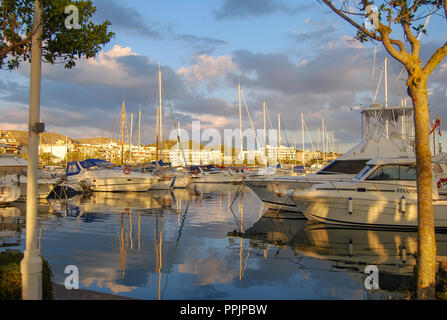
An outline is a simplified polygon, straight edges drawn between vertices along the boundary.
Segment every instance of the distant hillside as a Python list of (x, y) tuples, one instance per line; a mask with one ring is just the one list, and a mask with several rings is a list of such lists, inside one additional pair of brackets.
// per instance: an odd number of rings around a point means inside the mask
[[(71, 138), (60, 134), (48, 132), (44, 132), (41, 136), (41, 143), (44, 144), (55, 144), (57, 140), (65, 141), (70, 142), (75, 141)], [(21, 146), (27, 146), (28, 144), (28, 132), (26, 131), (14, 130), (6, 130), (11, 132), (15, 139), (19, 142)]]
[[(183, 149), (187, 149), (200, 148), (200, 150), (207, 149), (215, 150), (219, 150), (219, 145), (212, 148), (197, 143), (191, 140), (188, 141), (182, 141), (182, 143)], [(163, 143), (163, 148), (166, 149), (170, 149), (177, 144), (177, 140), (164, 140)], [(233, 147), (232, 146), (229, 150), (231, 149), (233, 154), (235, 154), (236, 150), (238, 151), (240, 150)], [(224, 152), (226, 146), (222, 145), (220, 147), (221, 148), (221, 152)], [(150, 144), (149, 147), (156, 147), (156, 144)], [(160, 148), (161, 150), (161, 146), (160, 144)]]
[[(204, 148), (204, 146), (195, 142), (194, 142), (191, 140), (187, 141), (182, 141), (182, 145), (184, 149), (191, 149), (194, 147), (202, 149)], [(177, 140), (165, 140), (161, 143), (163, 143), (163, 149), (170, 149), (177, 144)], [(152, 144), (146, 146), (152, 147), (156, 147), (156, 143)], [(161, 150), (161, 144), (160, 142), (159, 147)]]
[[(63, 141), (69, 143), (73, 143), (77, 142), (81, 144), (96, 144), (109, 143), (112, 141), (116, 143), (121, 143), (118, 140), (105, 137), (84, 138), (80, 139), (74, 139), (70, 137), (60, 134), (48, 132), (44, 132), (41, 136), (41, 140), (40, 140), (42, 144), (55, 144), (58, 140)], [(28, 131), (12, 130), (3, 130), (5, 131), (9, 131), (20, 144), (22, 146), (28, 146)]]
[[(56, 144), (57, 140), (69, 143), (92, 144), (106, 144), (112, 142), (119, 144), (122, 142), (116, 139), (105, 137), (98, 137), (88, 138), (74, 139), (70, 137), (60, 134), (48, 132), (44, 132), (41, 136), (41, 144)], [(2, 130), (5, 131), (9, 131), (19, 143), (22, 146), (28, 146), (28, 131), (12, 130)], [(205, 148), (205, 146), (189, 140), (190, 141), (182, 141), (182, 145), (184, 149), (189, 149), (198, 148), (201, 150)], [(163, 149), (168, 150), (177, 144), (177, 140), (163, 140)], [(145, 146), (156, 147), (156, 143)], [(233, 155), (236, 150), (233, 146), (232, 149), (231, 147)], [(215, 150), (219, 148), (218, 146), (210, 149)], [(221, 149), (223, 153), (224, 147), (222, 144)], [(160, 144), (160, 150), (161, 148), (161, 142)]]
[(76, 141), (82, 144), (107, 144), (111, 142), (113, 142), (118, 144), (122, 143), (119, 140), (105, 137), (96, 137), (92, 138), (88, 138), (76, 139)]

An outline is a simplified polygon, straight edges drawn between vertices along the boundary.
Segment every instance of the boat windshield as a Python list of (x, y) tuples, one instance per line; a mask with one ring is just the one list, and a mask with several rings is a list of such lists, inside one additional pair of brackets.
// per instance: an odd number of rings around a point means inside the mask
[(417, 170), (415, 165), (381, 165), (372, 173), (365, 180), (394, 180), (415, 181), (417, 178)]
[(366, 164), (369, 160), (335, 160), (329, 164), (325, 167), (316, 173), (319, 174), (357, 174), (364, 168)]
[(115, 167), (114, 166), (113, 164), (107, 161), (102, 160), (98, 159), (88, 159), (86, 160), (80, 162), (80, 163), (82, 167), (86, 169), (94, 167), (111, 168)]
[(370, 171), (373, 166), (367, 165), (353, 178), (356, 180), (361, 180), (363, 176), (364, 177), (366, 173)]

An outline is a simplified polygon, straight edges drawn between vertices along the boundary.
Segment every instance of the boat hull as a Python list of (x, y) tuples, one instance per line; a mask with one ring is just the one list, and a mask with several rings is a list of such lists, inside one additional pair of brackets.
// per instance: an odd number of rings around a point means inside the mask
[[(40, 199), (46, 199), (50, 194), (54, 188), (57, 184), (57, 182), (55, 181), (50, 181), (52, 180), (44, 181), (47, 179), (39, 179), (38, 182), (37, 187), (38, 185), (37, 194), (37, 198)], [(21, 200), (25, 200), (26, 199), (27, 191), (27, 182), (21, 182)]]
[[(327, 182), (327, 176), (318, 176), (314, 175), (311, 179), (302, 176), (290, 179), (276, 179), (272, 178), (264, 179), (246, 179), (244, 182), (260, 199), (269, 209), (296, 212), (301, 213), (301, 211), (289, 197), (286, 192), (288, 190), (296, 190), (298, 189), (303, 190), (308, 189), (315, 185)], [(349, 175), (344, 175), (343, 177), (339, 176), (333, 176), (333, 179), (337, 181), (348, 181), (353, 177)], [(325, 180), (321, 179), (324, 177)]]
[[(319, 190), (311, 190), (313, 191), (296, 192), (292, 192), (290, 196), (297, 206), (309, 220), (338, 225), (357, 226), (361, 227), (413, 229), (418, 227), (417, 202), (415, 199), (406, 199), (404, 209), (401, 200), (400, 200), (404, 194), (399, 194), (389, 195), (383, 194), (378, 197), (366, 194), (361, 196), (353, 196), (353, 193), (346, 193), (340, 192), (336, 195)], [(447, 200), (439, 200), (433, 202), (435, 227), (439, 229), (443, 229), (447, 230)], [(351, 196), (352, 200), (348, 200)]]
[(152, 186), (149, 190), (169, 190), (174, 188), (174, 185), (176, 181), (175, 177), (161, 177), (159, 181)]
[(3, 205), (11, 203), (16, 201), (19, 200), (21, 194), (21, 190), (19, 186), (15, 184), (0, 184), (0, 205)]
[(92, 179), (91, 182), (92, 191), (99, 192), (143, 192), (148, 190), (155, 184), (157, 180), (151, 177), (149, 178), (144, 178), (124, 177), (122, 178), (116, 177), (112, 178), (100, 178)]
[(236, 184), (241, 183), (243, 179), (243, 175), (222, 174), (198, 174), (200, 175), (195, 175), (191, 177), (191, 180), (195, 183), (231, 183)]

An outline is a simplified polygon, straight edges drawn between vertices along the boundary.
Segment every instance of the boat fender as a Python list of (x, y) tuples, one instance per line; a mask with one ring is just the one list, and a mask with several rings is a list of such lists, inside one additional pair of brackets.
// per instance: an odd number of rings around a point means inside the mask
[(288, 195), (284, 192), (280, 191), (276, 191), (275, 193), (275, 197), (285, 197)]
[(128, 175), (130, 172), (130, 168), (128, 167), (124, 167), (123, 170), (124, 174)]
[(400, 199), (400, 210), (402, 213), (403, 215), (406, 211), (406, 200), (405, 196), (402, 196)]
[(351, 238), (348, 243), (348, 253), (349, 257), (352, 257), (353, 255), (353, 242)]
[(400, 252), (401, 260), (403, 264), (406, 264), (407, 258), (407, 250), (405, 246), (403, 245), (401, 245), (400, 248)]
[(176, 177), (175, 175), (172, 179), (172, 181), (170, 185), (170, 189), (174, 188), (175, 183), (176, 179)]
[(352, 197), (349, 197), (348, 200), (348, 214), (351, 215), (353, 211), (353, 201)]
[(445, 178), (441, 178), (437, 183), (437, 188), (439, 189), (444, 186), (445, 183), (447, 183), (447, 179)]

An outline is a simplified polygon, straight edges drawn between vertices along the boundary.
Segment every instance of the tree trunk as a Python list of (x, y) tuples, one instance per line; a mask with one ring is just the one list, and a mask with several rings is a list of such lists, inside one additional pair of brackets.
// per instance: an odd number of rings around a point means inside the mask
[(436, 262), (436, 242), (434, 228), (434, 221), (432, 195), (432, 164), (430, 147), (429, 126), (429, 111), (426, 79), (419, 75), (413, 76), (409, 75), (408, 84), (409, 91), (414, 107), (414, 117), (416, 140), (417, 185), (418, 203), (418, 243), (417, 266), (417, 299), (435, 299)]

